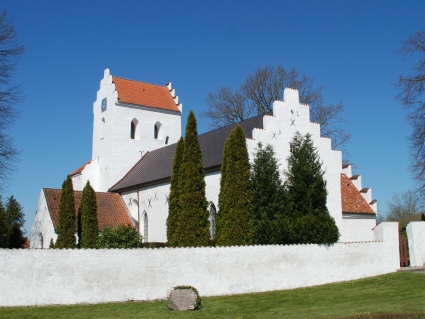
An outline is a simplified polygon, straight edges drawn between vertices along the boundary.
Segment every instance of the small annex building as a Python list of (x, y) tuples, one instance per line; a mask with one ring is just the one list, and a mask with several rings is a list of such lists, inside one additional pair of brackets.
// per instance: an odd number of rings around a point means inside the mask
[[(39, 229), (36, 234), (31, 233), (31, 248), (48, 248), (51, 240), (56, 243), (57, 236), (56, 231), (58, 226), (60, 197), (62, 190), (58, 189), (43, 188), (40, 195), (40, 200), (38, 206), (36, 215), (32, 229)], [(107, 227), (113, 227), (120, 224), (133, 225), (127, 209), (120, 195), (116, 193), (100, 192), (96, 192), (96, 198), (99, 230), (101, 231)], [(82, 191), (74, 191), (75, 208), (77, 217), (81, 202), (82, 196)], [(74, 228), (77, 234), (77, 223)]]
[[(110, 222), (101, 225), (116, 226), (121, 223), (130, 223), (138, 229), (145, 242), (166, 242), (166, 222), (168, 214), (168, 200), (174, 153), (182, 131), (181, 122), (182, 106), (170, 82), (166, 87), (112, 76), (106, 68), (93, 108), (94, 119), (93, 130), (93, 147), (91, 159), (71, 174), (77, 198), (88, 180), (97, 193), (98, 204), (105, 197), (113, 195), (117, 205), (107, 206), (103, 212), (99, 212), (99, 226), (102, 217)], [(320, 125), (310, 121), (310, 109), (308, 105), (300, 104), (298, 91), (287, 87), (284, 91), (283, 100), (273, 102), (273, 114), (260, 115), (238, 123), (245, 131), (250, 158), (252, 162), (258, 142), (273, 146), (283, 176), (291, 150), (290, 143), (295, 133), (310, 134), (323, 164), (328, 193), (327, 206), (341, 233), (340, 241), (346, 242), (374, 240), (373, 229), (376, 224), (377, 202), (372, 199), (371, 188), (363, 188), (361, 176), (352, 174), (351, 165), (343, 165), (341, 151), (331, 149), (331, 140), (320, 136)], [(203, 162), (205, 170), (206, 194), (209, 205), (212, 238), (214, 236), (216, 214), (219, 214), (218, 201), (224, 145), (231, 131), (235, 128), (234, 124), (199, 135), (199, 139), (203, 152)], [(31, 233), (31, 248), (47, 248), (51, 240), (56, 241), (57, 211), (53, 208), (61, 190), (42, 189), (35, 220)], [(51, 195), (52, 191), (57, 195), (55, 200)]]

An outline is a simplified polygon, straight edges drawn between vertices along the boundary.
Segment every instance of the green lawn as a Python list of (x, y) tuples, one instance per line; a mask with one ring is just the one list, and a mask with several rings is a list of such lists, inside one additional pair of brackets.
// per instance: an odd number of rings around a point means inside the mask
[(377, 314), (372, 318), (390, 318), (378, 314), (397, 314), (422, 313), (422, 315), (406, 316), (393, 315), (392, 318), (425, 318), (425, 274), (405, 272), (399, 272), (392, 274), (349, 282), (283, 291), (227, 296), (203, 298), (203, 309), (193, 312), (175, 312), (167, 309), (167, 301), (114, 303), (93, 305), (0, 308), (0, 318), (91, 318), (208, 318), (240, 318), (244, 319), (253, 318), (337, 318), (351, 316), (355, 318), (370, 318), (369, 314)]

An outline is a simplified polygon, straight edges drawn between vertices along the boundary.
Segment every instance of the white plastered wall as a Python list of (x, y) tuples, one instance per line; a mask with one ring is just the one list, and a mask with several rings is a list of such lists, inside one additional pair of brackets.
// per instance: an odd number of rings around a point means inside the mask
[(374, 232), (373, 230), (376, 225), (376, 215), (370, 214), (360, 214), (342, 213), (342, 229), (340, 241), (343, 242), (374, 241)]
[[(136, 189), (121, 194), (125, 204), (127, 207), (133, 220), (138, 221), (138, 226), (140, 234), (144, 237), (145, 242), (167, 242), (166, 229), (166, 222), (168, 214), (168, 199), (170, 191), (170, 183), (164, 183), (159, 185), (149, 186), (142, 189)], [(146, 239), (145, 218), (147, 216), (147, 237)]]
[(414, 267), (421, 266), (419, 267), (425, 266), (425, 222), (422, 221), (418, 222), (410, 222), (407, 226), (408, 243), (409, 249), (410, 262), (410, 266)]
[(338, 244), (330, 246), (323, 245), (257, 246), (205, 248), (122, 249), (110, 250), (12, 250), (0, 249), (0, 281), (2, 285), (0, 292), (0, 306), (23, 306), (57, 304), (98, 303), (137, 300), (165, 299), (172, 288), (179, 285), (190, 285), (196, 287), (202, 296), (226, 295), (297, 288), (362, 278), (393, 272), (399, 269), (398, 234), (398, 223), (382, 223), (375, 228), (377, 242)]
[(55, 233), (53, 224), (48, 208), (44, 192), (45, 191), (41, 190), (37, 209), (30, 235), (30, 248), (49, 248), (50, 242), (53, 238), (53, 242), (56, 242), (57, 234)]

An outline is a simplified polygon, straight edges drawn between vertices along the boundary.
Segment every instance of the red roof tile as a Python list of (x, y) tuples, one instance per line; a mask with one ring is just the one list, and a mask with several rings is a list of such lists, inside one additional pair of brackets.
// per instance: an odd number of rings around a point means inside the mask
[[(98, 218), (99, 230), (101, 231), (106, 227), (115, 227), (121, 224), (129, 225), (133, 225), (126, 207), (121, 197), (118, 193), (114, 193), (96, 192)], [(51, 189), (45, 188), (43, 189), (50, 215), (52, 219), (55, 229), (57, 229), (58, 223), (58, 216), (61, 191), (60, 189)], [(82, 191), (74, 191), (75, 204), (77, 213), (80, 206), (82, 195)]]
[(168, 110), (173, 111), (180, 112), (178, 107), (168, 88), (168, 87), (130, 80), (113, 76), (113, 82), (115, 83), (118, 94), (118, 101), (124, 103), (132, 104)]
[(74, 176), (81, 173), (83, 171), (86, 166), (87, 165), (91, 163), (91, 160), (89, 161), (73, 172), (69, 174), (71, 175), (69, 176)]
[(348, 176), (344, 174), (341, 174), (341, 188), (342, 210), (343, 213), (351, 213), (372, 214), (376, 214), (356, 187)]

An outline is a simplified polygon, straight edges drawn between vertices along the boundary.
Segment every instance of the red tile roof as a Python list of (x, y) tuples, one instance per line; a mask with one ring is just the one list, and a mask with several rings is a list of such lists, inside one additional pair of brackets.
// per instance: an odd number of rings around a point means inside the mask
[(118, 101), (124, 103), (132, 104), (162, 109), (179, 112), (180, 111), (175, 101), (168, 88), (168, 87), (130, 80), (113, 76), (113, 82), (115, 83), (118, 94)]
[(83, 171), (86, 166), (87, 165), (91, 163), (91, 160), (89, 161), (73, 172), (69, 174), (71, 175), (69, 176), (74, 176), (81, 173)]
[(371, 214), (376, 214), (371, 207), (364, 198), (348, 176), (344, 174), (341, 174), (341, 188), (342, 210), (343, 213), (350, 213)]
[[(121, 224), (129, 225), (133, 225), (127, 209), (121, 197), (118, 193), (114, 193), (96, 192), (98, 218), (99, 230), (101, 231), (106, 227), (115, 227)], [(53, 189), (45, 188), (43, 189), (50, 215), (52, 219), (55, 229), (57, 229), (58, 223), (59, 206), (61, 193), (61, 189)], [(74, 191), (75, 205), (77, 214), (80, 206), (82, 195), (82, 191)]]

